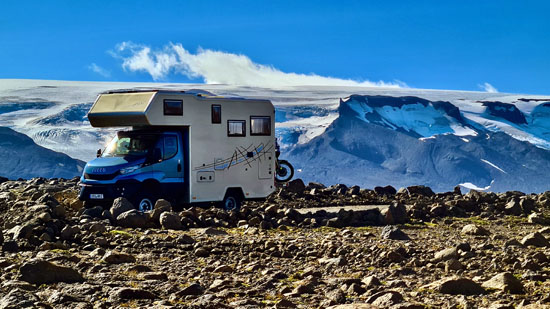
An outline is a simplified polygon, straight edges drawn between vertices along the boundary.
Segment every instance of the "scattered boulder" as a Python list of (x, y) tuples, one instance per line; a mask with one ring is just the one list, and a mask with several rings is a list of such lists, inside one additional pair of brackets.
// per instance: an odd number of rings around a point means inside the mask
[(202, 295), (204, 292), (204, 288), (200, 285), (197, 283), (192, 283), (175, 294), (176, 297), (178, 298), (190, 295)]
[(430, 187), (425, 186), (421, 185), (416, 185), (418, 186), (411, 186), (407, 187), (407, 191), (409, 195), (417, 195), (430, 197), (435, 195), (435, 194)]
[(385, 226), (382, 230), (381, 234), (381, 238), (385, 239), (400, 240), (410, 240), (410, 238), (408, 235), (398, 228), (394, 226)]
[(155, 223), (159, 223), (160, 217), (162, 213), (167, 212), (171, 212), (172, 208), (171, 203), (163, 199), (158, 199), (160, 200), (157, 200), (154, 206), (154, 208), (151, 214), (151, 218)]
[(135, 208), (127, 199), (123, 197), (120, 197), (115, 199), (110, 209), (113, 218), (116, 218), (121, 214), (128, 211), (135, 209)]
[(132, 255), (124, 253), (112, 251), (107, 251), (109, 252), (106, 252), (102, 259), (102, 261), (108, 264), (115, 264), (130, 263), (134, 263), (136, 262), (136, 258)]
[(221, 230), (214, 228), (209, 227), (209, 228), (204, 229), (202, 233), (205, 235), (216, 236), (224, 236), (228, 235), (228, 233), (222, 230)]
[(151, 292), (147, 290), (143, 289), (131, 288), (123, 287), (125, 288), (120, 288), (116, 289), (111, 297), (115, 299), (125, 300), (134, 299), (153, 299), (157, 298), (157, 296)]
[(546, 247), (550, 247), (550, 242), (541, 234), (537, 232), (526, 235), (520, 242), (521, 244), (525, 246)]
[(518, 216), (522, 214), (522, 208), (518, 200), (517, 199), (513, 199), (507, 203), (505, 207), (505, 213), (511, 215)]
[(486, 292), (482, 286), (470, 279), (458, 277), (448, 277), (431, 283), (422, 287), (422, 288), (435, 291), (443, 294), (458, 295), (476, 295), (485, 294)]
[(29, 291), (22, 289), (18, 288), (14, 288), (9, 290), (5, 296), (0, 299), (0, 309), (7, 309), (26, 308), (30, 308), (35, 307), (35, 303), (39, 301), (39, 298), (33, 293)]
[(375, 193), (378, 195), (382, 195), (391, 196), (396, 194), (397, 192), (395, 188), (389, 185), (388, 186), (382, 187), (378, 186), (374, 188)]
[(31, 261), (24, 263), (19, 270), (21, 276), (21, 280), (31, 283), (40, 285), (41, 284), (46, 284), (62, 282), (72, 283), (75, 282), (81, 282), (85, 280), (77, 271), (71, 268), (57, 265), (53, 263), (43, 260), (31, 260)]
[(529, 223), (534, 224), (546, 225), (550, 224), (550, 220), (543, 215), (538, 213), (532, 213), (527, 218)]
[(486, 236), (490, 234), (490, 232), (484, 228), (480, 226), (473, 224), (469, 224), (465, 226), (464, 226), (461, 232), (462, 234), (480, 236)]
[(295, 193), (302, 193), (305, 189), (306, 187), (302, 179), (297, 178), (299, 179), (295, 179), (287, 183), (286, 188), (287, 191)]
[(403, 297), (399, 292), (393, 291), (383, 291), (373, 295), (367, 299), (367, 303), (371, 304), (376, 307), (379, 308), (385, 308), (404, 302), (404, 298)]
[(163, 212), (160, 216), (159, 220), (162, 227), (163, 228), (165, 229), (178, 230), (182, 229), (182, 226), (181, 219), (177, 213), (171, 212)]
[(434, 257), (434, 261), (437, 262), (441, 261), (445, 261), (453, 259), (458, 259), (458, 257), (459, 257), (457, 248), (453, 248), (447, 248), (439, 251), (435, 253)]
[(147, 215), (135, 209), (133, 209), (122, 213), (115, 218), (119, 226), (130, 228), (143, 228), (147, 226), (148, 220)]
[(524, 294), (524, 288), (520, 280), (516, 278), (513, 274), (506, 272), (498, 274), (483, 283), (482, 286), (486, 289), (498, 290), (512, 294)]

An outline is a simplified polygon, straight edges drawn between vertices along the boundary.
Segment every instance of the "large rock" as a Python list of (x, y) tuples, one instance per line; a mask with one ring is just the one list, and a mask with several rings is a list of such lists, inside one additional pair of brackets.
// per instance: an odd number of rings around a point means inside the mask
[(430, 197), (435, 195), (435, 194), (430, 187), (425, 186), (421, 185), (416, 185), (418, 186), (411, 186), (407, 187), (407, 191), (409, 195), (417, 195), (426, 196)]
[(39, 298), (33, 293), (20, 288), (14, 288), (9, 290), (9, 291), (5, 296), (0, 299), (0, 309), (10, 309), (27, 308), (31, 308), (35, 307), (35, 303), (39, 301)]
[(473, 224), (469, 224), (465, 226), (464, 226), (461, 232), (462, 234), (480, 236), (485, 236), (490, 234), (490, 232), (484, 228), (480, 226)]
[(470, 279), (458, 277), (448, 277), (431, 283), (422, 287), (423, 289), (432, 290), (443, 294), (458, 295), (476, 295), (485, 294), (486, 292), (482, 286)]
[(305, 189), (306, 187), (304, 183), (301, 179), (298, 178), (291, 181), (287, 184), (286, 189), (287, 191), (295, 193), (302, 193)]
[(398, 228), (394, 226), (385, 226), (382, 230), (381, 234), (381, 238), (385, 239), (400, 240), (410, 240), (409, 236), (402, 231)]
[(374, 188), (375, 193), (378, 195), (395, 195), (397, 192), (395, 188), (390, 185), (383, 187), (378, 186)]
[(434, 262), (445, 261), (453, 259), (458, 259), (458, 252), (457, 248), (446, 248), (435, 253), (434, 258)]
[(383, 291), (373, 295), (367, 299), (367, 303), (369, 303), (377, 307), (378, 308), (386, 308), (403, 302), (404, 300), (403, 296), (399, 293), (395, 291)]
[(526, 235), (520, 242), (521, 244), (525, 246), (546, 247), (550, 247), (550, 242), (541, 234), (537, 232)]
[(172, 208), (171, 203), (163, 199), (159, 199), (155, 204), (154, 208), (151, 215), (152, 220), (156, 223), (159, 223), (160, 217), (162, 213), (167, 212), (171, 212)]
[(162, 228), (167, 229), (178, 230), (182, 229), (182, 226), (181, 219), (177, 213), (171, 212), (163, 212), (160, 216), (159, 221), (162, 227)]
[(408, 222), (409, 220), (406, 207), (402, 203), (394, 202), (389, 206), (389, 210), (392, 216), (393, 220), (395, 224), (403, 224)]
[(145, 228), (148, 222), (148, 218), (147, 215), (135, 209), (133, 209), (122, 213), (117, 217), (116, 218), (118, 225), (125, 227), (132, 228)]
[(506, 204), (505, 208), (505, 212), (506, 214), (518, 216), (522, 214), (522, 208), (518, 200), (516, 199), (512, 199)]
[(132, 255), (124, 253), (111, 251), (107, 251), (109, 252), (106, 252), (102, 259), (102, 261), (108, 264), (115, 264), (130, 263), (134, 263), (136, 262), (136, 258)]
[(513, 274), (506, 272), (496, 275), (482, 284), (482, 287), (489, 289), (498, 290), (513, 294), (524, 294), (524, 288), (520, 280), (516, 278)]
[(124, 288), (120, 288), (116, 289), (112, 295), (112, 298), (115, 299), (125, 300), (130, 299), (153, 299), (157, 298), (157, 296), (148, 290), (133, 288), (122, 287)]
[(71, 268), (57, 265), (47, 261), (41, 260), (31, 260), (20, 267), (21, 280), (38, 285), (43, 284), (63, 282), (71, 283), (84, 281), (84, 277), (75, 270)]
[(135, 209), (135, 208), (127, 199), (123, 197), (119, 197), (114, 200), (113, 204), (110, 209), (111, 215), (112, 213), (113, 218), (116, 218), (121, 214), (128, 211)]

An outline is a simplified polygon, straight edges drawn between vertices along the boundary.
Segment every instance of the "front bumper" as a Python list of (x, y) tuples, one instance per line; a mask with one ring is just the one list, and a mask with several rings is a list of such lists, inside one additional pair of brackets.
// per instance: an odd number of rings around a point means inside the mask
[[(128, 199), (132, 199), (134, 197), (141, 187), (141, 182), (134, 180), (127, 180), (123, 181), (118, 181), (112, 184), (98, 184), (80, 183), (81, 188), (79, 195), (79, 199), (83, 201), (92, 201), (100, 203), (103, 202), (111, 202), (115, 199), (119, 197), (124, 197)], [(101, 195), (102, 198), (96, 198)], [(93, 196), (97, 197), (92, 199), (92, 195)]]

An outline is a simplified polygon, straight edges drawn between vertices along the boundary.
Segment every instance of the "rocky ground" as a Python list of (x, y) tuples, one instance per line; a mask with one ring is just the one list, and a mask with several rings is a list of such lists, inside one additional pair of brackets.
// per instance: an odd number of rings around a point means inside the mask
[[(113, 307), (200, 308), (249, 308), (264, 307), (287, 308), (515, 308), (547, 308), (550, 301), (550, 224), (550, 192), (544, 194), (461, 192), (458, 188), (453, 192), (435, 194), (428, 188), (420, 186), (399, 189), (380, 187), (370, 190), (338, 185), (327, 188), (318, 184), (305, 185), (298, 180), (279, 190), (263, 202), (247, 202), (240, 211), (227, 213), (215, 208), (175, 208), (165, 201), (159, 201), (151, 213), (139, 213), (124, 199), (117, 200), (111, 209), (86, 208), (76, 199), (78, 179), (66, 180), (37, 178), (26, 181), (0, 181), (0, 217), (2, 225), (0, 308), (40, 307), (45, 308), (109, 308)], [(300, 213), (295, 209), (315, 207), (367, 204), (391, 205), (382, 210)]]

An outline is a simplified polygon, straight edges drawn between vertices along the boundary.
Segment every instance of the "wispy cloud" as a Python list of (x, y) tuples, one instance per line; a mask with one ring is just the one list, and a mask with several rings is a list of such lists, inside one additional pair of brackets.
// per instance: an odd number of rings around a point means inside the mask
[(148, 46), (129, 42), (124, 42), (117, 45), (115, 49), (111, 54), (122, 61), (123, 70), (148, 73), (155, 80), (163, 80), (170, 74), (180, 74), (192, 78), (202, 78), (206, 84), (225, 84), (251, 86), (267, 87), (309, 85), (322, 86), (352, 86), (375, 87), (391, 87), (395, 88), (406, 87), (405, 83), (399, 81), (389, 82), (380, 81), (374, 82), (321, 76), (314, 74), (304, 74), (283, 72), (272, 66), (255, 63), (245, 55), (199, 48), (196, 53), (191, 53), (180, 44), (171, 43), (160, 49), (155, 50)]
[(91, 63), (88, 67), (90, 70), (106, 78), (112, 77), (111, 76), (111, 72), (110, 71), (99, 66), (95, 63)]
[(491, 93), (498, 93), (498, 88), (497, 90), (494, 86), (489, 83), (486, 82), (482, 84), (477, 85), (479, 86), (478, 87), (486, 92)]

